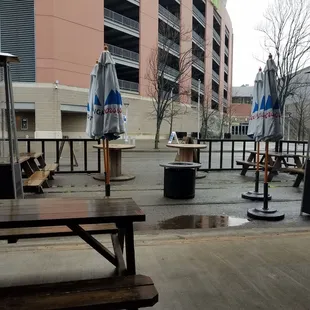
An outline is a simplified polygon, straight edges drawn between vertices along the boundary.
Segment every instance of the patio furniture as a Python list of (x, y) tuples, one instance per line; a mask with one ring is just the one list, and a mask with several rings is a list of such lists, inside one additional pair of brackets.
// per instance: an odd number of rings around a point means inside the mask
[[(268, 168), (269, 172), (268, 177), (268, 182), (272, 181), (273, 177), (280, 172), (294, 172), (298, 174), (302, 173), (301, 171), (296, 169), (302, 169), (303, 165), (301, 160), (304, 156), (303, 155), (286, 153), (270, 152), (268, 158), (268, 164), (269, 162)], [(255, 167), (256, 165), (255, 159), (256, 155), (256, 151), (250, 151), (250, 155), (246, 161), (242, 161), (240, 160), (236, 161), (236, 165), (241, 165), (242, 167), (241, 175), (246, 175), (247, 171), (251, 166)], [(261, 158), (259, 162), (260, 168), (264, 169), (265, 153), (260, 153)], [(290, 157), (294, 160), (294, 164), (287, 161)], [(297, 183), (294, 183), (295, 188)], [(300, 183), (301, 179), (299, 182)]]
[(160, 164), (161, 167), (164, 167), (164, 197), (175, 199), (190, 199), (195, 197), (196, 173), (197, 169), (201, 167), (201, 164), (194, 163), (190, 162), (174, 162), (166, 164)]
[[(131, 149), (135, 148), (135, 145), (123, 144), (109, 144), (110, 158), (110, 164), (111, 170), (110, 181), (126, 181), (131, 180), (135, 178), (135, 176), (131, 175), (126, 175), (122, 174), (122, 150)], [(104, 174), (98, 174), (93, 176), (95, 180), (105, 181), (105, 177)], [(101, 144), (99, 145), (93, 145), (93, 148), (98, 149), (103, 149), (103, 145)]]
[(179, 149), (179, 161), (182, 162), (193, 162), (193, 151), (199, 149), (203, 149), (207, 147), (207, 145), (201, 144), (171, 144), (173, 143), (165, 145), (168, 147), (175, 148)]
[[(47, 199), (9, 200), (1, 201), (0, 216), (0, 239), (14, 243), (19, 239), (77, 235), (117, 268), (117, 277), (45, 284), (20, 286), (1, 288), (1, 301), (0, 309), (100, 309), (137, 309), (141, 307), (152, 307), (158, 300), (158, 293), (151, 279), (146, 276), (136, 275), (133, 222), (145, 221), (145, 216), (132, 199), (83, 199), (53, 198)], [(111, 234), (112, 243), (115, 255), (111, 252), (92, 236), (94, 232)], [(126, 265), (123, 256), (124, 240), (126, 244)]]
[(4, 309), (8, 310), (15, 309), (29, 309), (33, 310), (54, 309), (87, 309), (136, 309), (140, 308), (151, 307), (158, 302), (158, 293), (150, 277), (140, 275), (125, 276), (112, 278), (106, 278), (55, 283), (42, 284), (1, 288), (1, 302), (0, 309)]

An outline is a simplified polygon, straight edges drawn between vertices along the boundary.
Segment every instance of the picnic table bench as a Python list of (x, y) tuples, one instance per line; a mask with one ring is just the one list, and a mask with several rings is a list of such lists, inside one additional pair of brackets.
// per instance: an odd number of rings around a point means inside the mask
[[(294, 172), (299, 175), (303, 166), (302, 162), (300, 158), (304, 157), (303, 155), (295, 154), (274, 152), (270, 152), (268, 158), (268, 168), (269, 172), (268, 177), (268, 182), (272, 181), (273, 177), (279, 173), (277, 172)], [(250, 155), (246, 161), (242, 161), (240, 160), (236, 161), (236, 165), (242, 165), (241, 175), (246, 175), (246, 173), (250, 167), (256, 167), (257, 163), (255, 161), (256, 155), (256, 151), (250, 151)], [(261, 152), (259, 154), (261, 157), (259, 162), (260, 170), (265, 168), (264, 162), (265, 164), (265, 153)], [(291, 157), (294, 161), (294, 163), (290, 163), (286, 160)], [(294, 182), (294, 187), (298, 183), (298, 187), (301, 181), (298, 178), (298, 182)], [(281, 167), (284, 165), (284, 168)]]
[[(136, 275), (133, 222), (145, 221), (145, 215), (132, 199), (85, 199), (52, 198), (48, 199), (5, 200), (0, 202), (0, 239), (14, 242), (22, 238), (35, 238), (60, 235), (77, 235), (117, 268), (118, 277), (112, 278), (56, 283), (0, 288), (0, 294), (1, 302), (0, 309), (102, 309), (137, 309), (141, 307), (152, 307), (158, 300), (158, 294), (152, 280), (147, 276)], [(92, 235), (96, 228), (98, 233), (110, 233), (114, 250), (114, 254), (96, 239)], [(94, 226), (93, 225), (111, 224), (115, 226), (106, 227)], [(126, 251), (126, 264), (123, 257), (124, 243)]]

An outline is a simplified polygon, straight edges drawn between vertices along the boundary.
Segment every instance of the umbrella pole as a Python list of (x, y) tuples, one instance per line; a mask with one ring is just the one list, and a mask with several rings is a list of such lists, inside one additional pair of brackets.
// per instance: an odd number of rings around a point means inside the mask
[(109, 146), (109, 142), (107, 138), (106, 141), (106, 173), (106, 180), (105, 184), (106, 196), (109, 197), (110, 197), (110, 161)]
[(260, 154), (260, 143), (261, 142), (257, 141), (257, 149), (256, 160), (256, 164), (255, 181), (255, 192), (258, 193), (259, 189), (259, 171), (260, 165), (259, 161), (260, 162), (259, 158)]
[[(258, 140), (256, 143), (257, 149), (256, 158), (256, 162), (255, 181), (255, 190), (246, 192), (241, 195), (242, 198), (254, 201), (264, 201), (264, 194), (263, 192), (259, 192), (259, 186), (260, 166), (260, 157), (259, 159), (260, 153), (260, 143)], [(271, 195), (267, 194), (268, 201), (269, 200), (271, 200)]]
[(105, 139), (102, 139), (103, 151), (104, 168), (104, 172), (105, 182), (106, 184), (106, 177), (107, 165), (106, 152)]
[(263, 208), (264, 210), (268, 210), (268, 167), (269, 149), (269, 142), (265, 142), (265, 161), (264, 178), (264, 203)]
[(257, 208), (249, 209), (247, 212), (248, 217), (258, 220), (277, 221), (284, 219), (285, 215), (284, 214), (279, 212), (275, 209), (270, 209), (268, 206), (268, 174), (268, 168), (269, 146), (269, 142), (265, 142), (265, 157), (264, 178), (264, 194), (263, 207), (261, 208)]

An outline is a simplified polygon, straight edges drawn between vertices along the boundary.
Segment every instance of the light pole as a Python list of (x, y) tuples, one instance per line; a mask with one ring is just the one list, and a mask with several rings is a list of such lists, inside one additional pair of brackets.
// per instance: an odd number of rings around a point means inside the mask
[(124, 122), (125, 132), (125, 141), (127, 144), (128, 140), (128, 131), (127, 127), (128, 117), (128, 111), (129, 103), (124, 103), (125, 109), (126, 107), (125, 114)]
[(197, 139), (201, 138), (200, 137), (200, 91), (201, 85), (201, 81), (199, 78), (198, 83), (198, 102), (197, 111), (198, 115), (197, 126)]

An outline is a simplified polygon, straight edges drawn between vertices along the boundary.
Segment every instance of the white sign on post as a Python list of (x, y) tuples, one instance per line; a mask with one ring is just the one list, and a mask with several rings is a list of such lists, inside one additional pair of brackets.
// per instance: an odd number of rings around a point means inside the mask
[(171, 144), (174, 139), (175, 139), (177, 144), (179, 144), (179, 142), (175, 131), (172, 131), (172, 132), (169, 138), (168, 143), (169, 144)]

